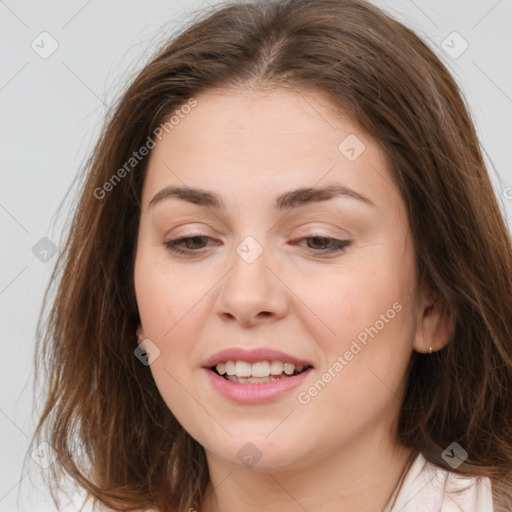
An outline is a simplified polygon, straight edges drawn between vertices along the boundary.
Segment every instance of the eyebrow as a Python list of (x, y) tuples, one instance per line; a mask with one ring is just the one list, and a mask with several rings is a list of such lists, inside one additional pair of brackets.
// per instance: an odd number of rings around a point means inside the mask
[[(333, 184), (318, 188), (305, 187), (283, 193), (276, 198), (274, 204), (274, 209), (279, 211), (284, 210), (303, 207), (310, 204), (325, 201), (337, 197), (345, 197), (357, 200), (371, 206), (376, 206), (370, 199), (358, 192), (348, 187), (338, 184)], [(150, 208), (167, 199), (174, 198), (189, 202), (196, 205), (222, 210), (226, 209), (221, 197), (214, 192), (202, 189), (183, 187), (169, 186), (159, 191), (151, 200), (148, 206)]]

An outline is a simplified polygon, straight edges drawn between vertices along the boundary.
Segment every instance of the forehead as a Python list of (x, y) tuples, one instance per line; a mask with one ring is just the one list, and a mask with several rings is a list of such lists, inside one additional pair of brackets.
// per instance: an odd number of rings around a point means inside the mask
[(333, 182), (341, 183), (374, 198), (376, 203), (389, 207), (400, 200), (380, 146), (363, 132), (348, 116), (338, 113), (334, 105), (321, 92), (283, 89), (269, 91), (229, 89), (208, 91), (196, 97), (197, 105), (186, 114), (182, 113), (178, 121), (157, 143), (151, 153), (145, 181), (143, 202), (147, 205), (153, 195), (165, 186), (172, 185), (199, 187), (218, 191), (222, 195), (235, 194), (239, 197), (246, 196), (248, 200), (266, 195), (272, 198), (279, 192), (293, 188), (319, 186)]
[[(220, 90), (216, 89), (203, 93), (196, 98), (198, 104), (188, 114), (183, 116), (167, 137), (169, 145), (182, 145), (185, 139), (201, 143), (203, 150), (194, 156), (200, 157), (208, 150), (229, 148), (231, 154), (267, 149), (273, 149), (270, 159), (277, 155), (277, 149), (282, 153), (292, 150), (298, 151), (300, 155), (312, 157), (319, 150), (323, 153), (329, 150), (337, 155), (340, 136), (356, 132), (363, 136), (361, 132), (347, 116), (334, 116), (334, 106), (321, 92), (311, 91), (302, 91), (280, 88), (270, 91), (235, 89)], [(268, 153), (259, 151), (258, 156), (262, 159)], [(287, 153), (288, 158), (293, 158), (293, 153)], [(319, 148), (320, 137), (323, 141)]]

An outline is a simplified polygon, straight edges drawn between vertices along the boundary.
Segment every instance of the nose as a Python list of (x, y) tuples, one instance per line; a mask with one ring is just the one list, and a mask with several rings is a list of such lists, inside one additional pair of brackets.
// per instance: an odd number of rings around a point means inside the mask
[(246, 258), (243, 252), (235, 252), (231, 260), (232, 268), (221, 282), (221, 289), (216, 302), (216, 313), (225, 321), (237, 322), (245, 327), (249, 327), (261, 323), (273, 322), (286, 316), (289, 306), (287, 291), (288, 289), (281, 276), (276, 264), (272, 262), (267, 250), (263, 251), (252, 263), (250, 258)]

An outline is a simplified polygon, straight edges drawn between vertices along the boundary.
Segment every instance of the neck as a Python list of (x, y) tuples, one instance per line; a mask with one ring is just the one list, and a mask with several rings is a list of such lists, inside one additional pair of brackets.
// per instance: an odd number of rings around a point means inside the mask
[(388, 502), (400, 479), (411, 454), (412, 450), (396, 442), (385, 442), (386, 436), (371, 432), (359, 439), (357, 445), (344, 446), (334, 452), (317, 457), (309, 463), (289, 469), (277, 471), (262, 471), (234, 466), (207, 453), (210, 477), (202, 510), (204, 512), (226, 512), (232, 510), (243, 512), (254, 512), (264, 510), (270, 512), (294, 512), (298, 510), (321, 510), (327, 512), (343, 510), (345, 512), (381, 512)]

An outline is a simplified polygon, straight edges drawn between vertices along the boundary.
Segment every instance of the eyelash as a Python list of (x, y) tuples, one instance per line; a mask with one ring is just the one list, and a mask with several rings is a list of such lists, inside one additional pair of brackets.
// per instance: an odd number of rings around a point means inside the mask
[[(312, 249), (311, 250), (319, 255), (325, 255), (329, 254), (343, 253), (351, 243), (350, 241), (345, 241), (319, 235), (314, 235), (307, 237), (303, 237), (298, 241), (304, 240), (319, 239), (334, 243), (334, 247), (327, 250), (321, 250), (319, 251)], [(211, 239), (212, 238), (205, 235), (196, 234), (190, 236), (164, 241), (163, 245), (167, 249), (177, 254), (190, 255), (199, 253), (200, 250), (188, 249), (188, 250), (178, 247), (178, 245), (188, 240), (191, 240), (195, 238)]]

